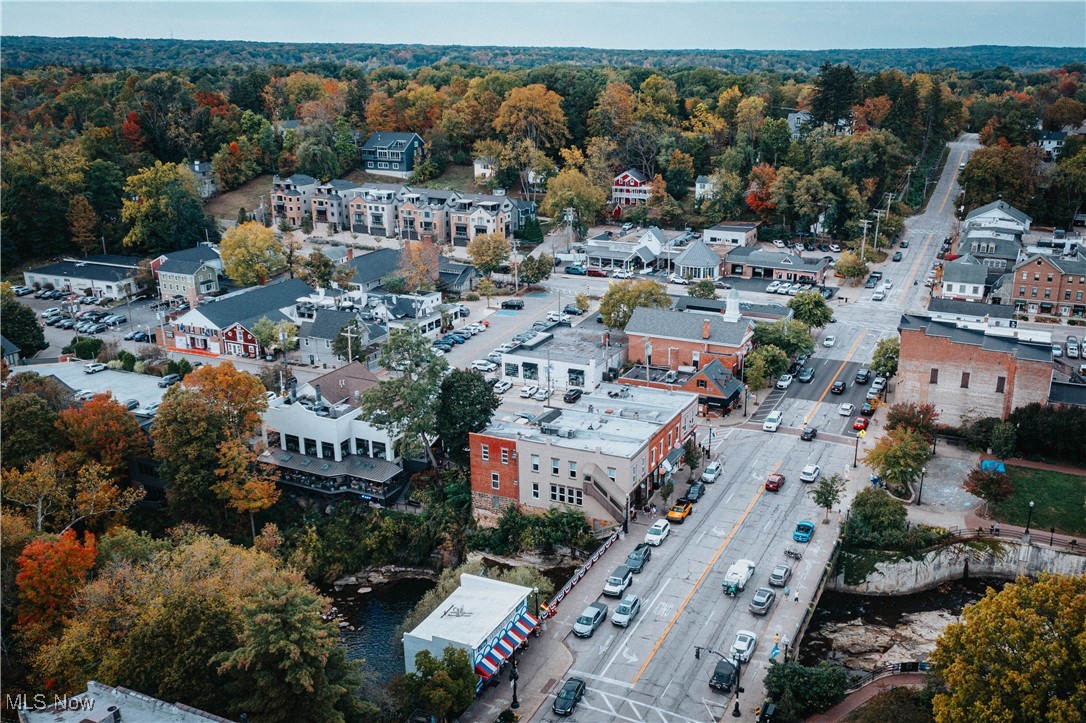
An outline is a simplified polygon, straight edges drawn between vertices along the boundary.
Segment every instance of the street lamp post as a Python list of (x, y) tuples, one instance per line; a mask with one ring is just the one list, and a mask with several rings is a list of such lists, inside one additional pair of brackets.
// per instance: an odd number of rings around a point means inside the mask
[(921, 501), (924, 483), (926, 472), (926, 467), (921, 469), (921, 473), (920, 484), (917, 499), (917, 506), (921, 506)]
[(866, 436), (866, 430), (860, 430), (856, 435), (856, 439), (854, 452), (854, 456), (853, 467), (856, 468), (858, 467), (858, 451), (860, 440)]
[(735, 718), (741, 717), (739, 696), (743, 689), (740, 685), (741, 677), (741, 658), (737, 655), (734, 659), (736, 668), (736, 695), (734, 707), (731, 715)]
[(517, 669), (517, 665), (515, 660), (513, 660), (511, 665), (510, 674), (510, 678), (513, 690), (513, 695), (511, 705), (511, 709), (517, 709), (520, 707), (520, 703), (517, 697), (517, 683), (519, 676)]
[(1032, 519), (1032, 514), (1035, 504), (1033, 500), (1029, 501), (1028, 509), (1027, 522), (1023, 536), (1023, 540), (1028, 544), (1029, 540), (1031, 519)]

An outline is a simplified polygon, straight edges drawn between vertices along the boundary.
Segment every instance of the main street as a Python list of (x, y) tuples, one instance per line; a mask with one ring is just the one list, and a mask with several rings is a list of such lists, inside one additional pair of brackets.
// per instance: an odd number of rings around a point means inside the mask
[[(813, 596), (839, 530), (839, 510), (831, 511), (827, 525), (798, 476), (805, 464), (819, 465), (823, 475), (840, 474), (848, 482), (841, 508), (868, 482), (864, 466), (852, 467), (857, 444), (851, 417), (838, 414), (840, 403), (861, 404), (869, 386), (855, 383), (856, 371), (868, 365), (878, 340), (894, 335), (902, 312), (923, 310), (929, 290), (922, 284), (943, 239), (953, 232), (958, 167), (977, 142), (973, 136), (951, 144), (946, 164), (925, 212), (908, 220), (903, 238), (909, 243), (901, 262), (886, 261), (879, 268), (892, 285), (885, 301), (872, 300), (872, 291), (855, 285), (842, 288), (832, 303), (837, 320), (816, 335), (816, 351), (808, 364), (816, 372), (811, 384), (793, 382), (787, 390), (764, 390), (750, 403), (747, 419), (714, 429), (713, 456), (723, 461), (723, 472), (684, 525), (672, 525), (672, 535), (658, 548), (629, 591), (642, 596), (643, 612), (627, 630), (604, 623), (592, 638), (582, 639), (570, 634), (572, 623), (588, 603), (601, 599), (613, 609), (618, 601), (599, 596), (605, 577), (641, 539), (647, 524), (632, 525), (630, 535), (615, 545), (563, 603), (546, 634), (557, 636), (572, 656), (572, 666), (551, 686), (570, 676), (582, 677), (589, 690), (571, 718), (575, 721), (717, 721), (732, 711), (736, 697), (715, 692), (707, 685), (719, 657), (704, 650), (698, 660), (694, 648), (712, 648), (726, 656), (738, 630), (755, 631), (759, 641), (750, 663), (742, 668), (740, 716), (749, 721), (764, 696), (763, 681), (778, 634), (781, 651), (794, 635)], [(774, 588), (778, 598), (767, 616), (757, 618), (746, 609), (756, 588), (765, 586), (773, 566), (790, 563), (795, 570), (787, 588)], [(724, 596), (720, 586), (726, 569), (739, 558), (753, 560), (757, 572), (737, 598)], [(550, 286), (569, 292), (586, 284), (602, 293), (606, 280), (558, 276)], [(806, 519), (817, 524), (810, 544), (794, 543), (791, 536), (797, 522)], [(784, 424), (775, 434), (761, 431), (761, 420), (773, 409), (784, 412)], [(774, 472), (787, 476), (781, 492), (764, 491), (765, 477)], [(535, 722), (556, 720), (548, 701), (531, 717)], [(806, 424), (820, 429), (815, 441), (802, 441), (798, 434)], [(773, 295), (743, 292), (743, 298), (758, 301), (782, 301)], [(794, 562), (782, 554), (786, 547), (802, 548), (803, 560)], [(837, 378), (846, 383), (845, 394), (830, 394), (830, 387)], [(881, 409), (873, 418), (872, 431), (876, 434), (884, 414)], [(832, 348), (821, 344), (828, 334), (837, 338)], [(685, 293), (682, 288), (669, 287), (671, 294)], [(522, 667), (522, 682), (531, 673)]]

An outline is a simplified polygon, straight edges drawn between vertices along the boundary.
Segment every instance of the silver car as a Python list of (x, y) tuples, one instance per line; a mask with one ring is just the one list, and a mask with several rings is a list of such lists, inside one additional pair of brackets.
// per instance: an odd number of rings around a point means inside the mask
[(577, 619), (573, 626), (573, 631), (576, 636), (581, 637), (591, 637), (594, 632), (607, 617), (609, 610), (608, 605), (598, 602), (594, 602), (587, 607)]
[(635, 594), (629, 594), (620, 602), (611, 620), (612, 624), (621, 627), (627, 627), (639, 613), (641, 605), (639, 596)]

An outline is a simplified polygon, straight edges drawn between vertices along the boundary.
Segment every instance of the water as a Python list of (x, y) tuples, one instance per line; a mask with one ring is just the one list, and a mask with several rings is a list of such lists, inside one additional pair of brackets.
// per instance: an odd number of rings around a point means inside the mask
[(999, 589), (1009, 581), (999, 579), (971, 578), (945, 584), (932, 590), (903, 596), (866, 596), (827, 591), (822, 595), (803, 640), (799, 658), (804, 665), (816, 665), (823, 660), (840, 661), (832, 649), (832, 641), (823, 631), (824, 625), (859, 621), (867, 628), (894, 628), (901, 625), (904, 615), (922, 612), (943, 611), (959, 617), (965, 606), (983, 598), (988, 587)]
[(356, 587), (345, 588), (338, 593), (330, 586), (323, 587), (322, 593), (332, 599), (342, 618), (356, 629), (341, 629), (341, 640), (346, 644), (348, 659), (365, 659), (368, 668), (375, 672), (377, 683), (385, 685), (396, 675), (404, 672), (404, 666), (402, 642), (396, 634), (397, 629), (424, 594), (435, 586), (435, 582), (424, 579), (406, 579), (376, 587), (368, 594), (358, 594)]

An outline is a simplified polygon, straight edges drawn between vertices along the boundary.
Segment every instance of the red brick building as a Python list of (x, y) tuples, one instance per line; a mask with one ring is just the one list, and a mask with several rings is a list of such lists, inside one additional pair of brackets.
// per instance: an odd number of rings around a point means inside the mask
[(935, 404), (941, 424), (960, 425), (964, 420), (988, 417), (1006, 419), (1014, 409), (1035, 402), (1046, 405), (1049, 396), (1053, 369), (1050, 345), (1023, 341), (1013, 337), (995, 335), (920, 316), (903, 315), (899, 324), (900, 344), (897, 391), (896, 399)]
[(701, 368), (716, 358), (733, 374), (739, 369), (741, 356), (751, 349), (755, 323), (740, 314), (738, 296), (730, 297), (723, 313), (719, 314), (643, 308), (636, 308), (625, 329), (628, 339), (628, 360), (633, 363), (667, 367), (673, 370), (683, 367)]
[(1005, 298), (1014, 305), (1016, 311), (1032, 314), (1044, 314), (1065, 317), (1082, 317), (1086, 312), (1086, 262), (1079, 257), (1065, 258), (1056, 256), (1036, 255), (1017, 264), (1003, 282)]

